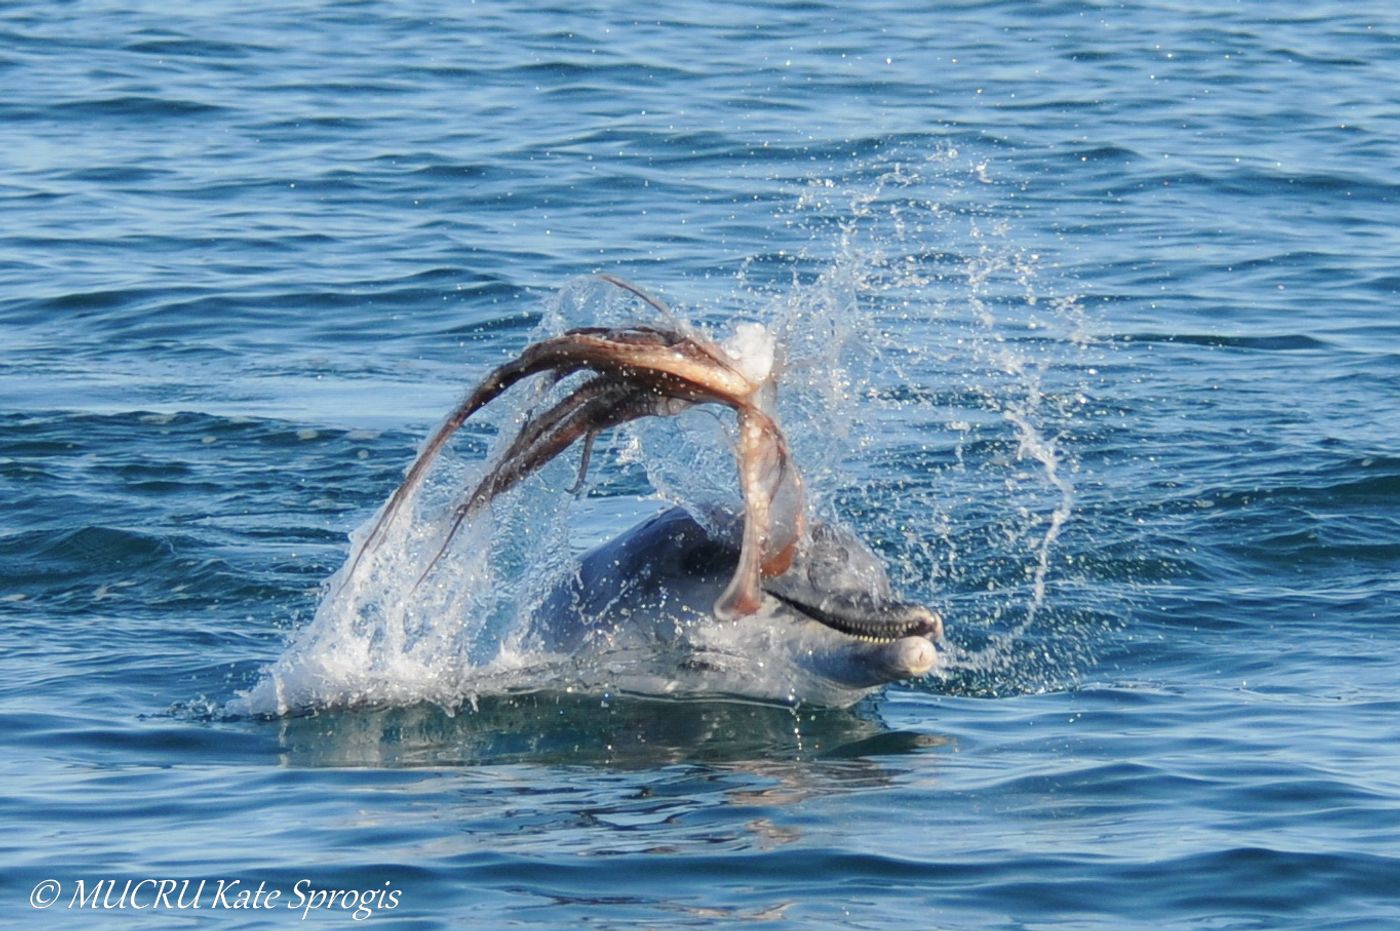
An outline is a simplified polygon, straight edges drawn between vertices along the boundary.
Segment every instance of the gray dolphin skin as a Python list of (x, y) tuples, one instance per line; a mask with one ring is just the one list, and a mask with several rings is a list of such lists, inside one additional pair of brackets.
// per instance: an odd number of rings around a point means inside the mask
[(883, 684), (926, 674), (938, 665), (942, 623), (932, 610), (895, 599), (881, 561), (851, 533), (816, 522), (787, 573), (764, 581), (762, 605), (753, 614), (732, 620), (718, 617), (714, 606), (740, 558), (734, 519), (718, 518), (719, 530), (708, 531), (683, 509), (673, 507), (586, 554), (571, 577), (551, 592), (534, 616), (523, 642), (528, 646), (567, 655), (619, 690), (656, 695), (725, 695), (771, 701), (800, 701), (827, 706), (848, 706)]

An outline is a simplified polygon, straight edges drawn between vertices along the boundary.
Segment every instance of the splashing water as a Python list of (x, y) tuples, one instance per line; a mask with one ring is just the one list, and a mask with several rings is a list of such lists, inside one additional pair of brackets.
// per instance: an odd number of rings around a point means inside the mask
[(1092, 659), (1090, 609), (1064, 597), (1077, 583), (1068, 573), (1073, 554), (1055, 555), (1075, 506), (1075, 480), (1081, 471), (1073, 445), (1092, 417), (1088, 382), (1101, 347), (1089, 339), (1085, 314), (1076, 297), (1042, 295), (1038, 254), (1015, 244), (1013, 222), (987, 207), (987, 186), (996, 184), (990, 166), (950, 148), (916, 159), (894, 156), (864, 165), (849, 178), (809, 181), (783, 223), (810, 236), (806, 250), (747, 265), (749, 294), (764, 296), (789, 358), (783, 381), (783, 417), (822, 517), (849, 522), (887, 558), (892, 579), (914, 599), (942, 605), (955, 646), (939, 688), (999, 693), (1057, 687)]
[[(909, 596), (943, 606), (955, 646), (942, 687), (1025, 689), (1028, 657), (1061, 672), (1086, 652), (1071, 623), (1055, 628), (1058, 656), (1044, 640), (1028, 652), (1026, 634), (1044, 623), (1055, 568), (1054, 549), (1073, 510), (1075, 461), (1065, 447), (1082, 415), (1083, 315), (1074, 299), (1041, 300), (1035, 291), (1037, 257), (1012, 246), (1010, 222), (988, 214), (977, 198), (990, 179), (985, 163), (968, 164), (951, 148), (914, 162), (891, 158), (863, 166), (848, 178), (807, 181), (779, 222), (801, 242), (799, 250), (749, 258), (730, 294), (693, 314), (655, 308), (596, 278), (572, 281), (550, 300), (534, 339), (579, 326), (658, 322), (696, 328), (718, 337), (759, 332), (724, 310), (733, 305), (777, 335), (778, 412), (819, 517), (853, 525), (889, 561), (891, 577)], [(552, 386), (537, 378), (475, 416), (404, 514), (362, 554), (354, 578), (333, 577), (312, 621), (231, 710), (269, 715), (326, 706), (402, 705), (429, 700), (450, 709), (480, 694), (558, 687), (574, 673), (569, 658), (534, 654), (514, 637), (571, 564), (578, 538), (576, 497), (564, 493), (577, 479), (577, 450), (550, 464), (463, 527), (424, 584), (415, 584), (446, 535), (456, 503), (531, 410), (577, 385), (573, 378)], [(732, 417), (699, 407), (676, 417), (635, 422), (599, 444), (589, 477), (595, 498), (688, 505), (695, 515), (741, 507), (732, 455)], [(352, 537), (352, 558), (366, 542), (371, 520)]]

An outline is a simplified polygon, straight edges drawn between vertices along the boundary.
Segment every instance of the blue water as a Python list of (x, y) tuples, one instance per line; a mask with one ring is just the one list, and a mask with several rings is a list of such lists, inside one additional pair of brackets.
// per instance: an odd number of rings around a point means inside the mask
[[(1400, 923), (1400, 17), (1393, 2), (909, 3), (398, 4), (3, 4), (0, 16), (0, 914), (26, 925), (291, 925), (296, 888), (382, 891), (372, 924), (399, 927), (716, 927), (760, 919), (775, 927), (1368, 928)], [(380, 683), (368, 707), (282, 716), (237, 714), (237, 701), (309, 624), (357, 529), (392, 492), (420, 441), (473, 382), (555, 321), (583, 275), (626, 276), (705, 322), (810, 312), (807, 404), (791, 414), (818, 508), (873, 541), (904, 593), (940, 607), (960, 663), (845, 710), (579, 694), (416, 691), (413, 675)], [(678, 470), (663, 430), (599, 454), (573, 546), (624, 529)], [(281, 892), (272, 909), (96, 909), (71, 903), (76, 883), (149, 878), (238, 882)], [(36, 911), (30, 894), (46, 879), (62, 884), (57, 904)], [(544, 475), (532, 496), (552, 500), (572, 476)], [(346, 924), (353, 913), (333, 904), (309, 918)], [(812, 371), (850, 376), (826, 393)]]

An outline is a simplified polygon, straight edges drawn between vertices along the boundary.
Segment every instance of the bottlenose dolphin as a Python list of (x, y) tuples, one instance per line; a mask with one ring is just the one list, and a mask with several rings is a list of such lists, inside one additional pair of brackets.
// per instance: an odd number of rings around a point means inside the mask
[(639, 418), (672, 416), (699, 404), (718, 404), (736, 412), (734, 443), (743, 508), (741, 514), (703, 514), (701, 522), (683, 510), (668, 511), (585, 555), (576, 573), (545, 600), (520, 642), (612, 669), (612, 681), (649, 694), (727, 694), (847, 705), (880, 684), (924, 674), (936, 666), (943, 626), (934, 611), (896, 599), (879, 559), (850, 533), (807, 516), (804, 485), (776, 416), (778, 349), (771, 333), (759, 324), (741, 324), (724, 344), (678, 321), (663, 304), (627, 282), (601, 275), (604, 280), (639, 297), (662, 315), (665, 326), (583, 327), (535, 343), (487, 375), (431, 436), (352, 557), (341, 580), (343, 586), (424, 484), (432, 462), (467, 419), (515, 384), (540, 375), (555, 389), (543, 410), (528, 413), (504, 451), (458, 506), (439, 548), (418, 579), (419, 585), (435, 570), (459, 528), (500, 496), (582, 438), (581, 473), (586, 471), (593, 441), (600, 432)]
[(727, 695), (778, 701), (798, 700), (828, 706), (848, 706), (879, 685), (923, 675), (936, 666), (942, 631), (940, 618), (927, 608), (896, 599), (880, 560), (849, 531), (815, 521), (788, 570), (762, 582), (761, 606), (749, 616), (725, 620), (713, 609), (740, 559), (737, 527), (725, 515), (711, 515), (705, 528), (683, 508), (671, 508), (585, 554), (574, 572), (551, 592), (529, 623), (522, 640), (526, 647), (575, 656), (580, 666), (615, 688), (638, 693), (673, 695)]

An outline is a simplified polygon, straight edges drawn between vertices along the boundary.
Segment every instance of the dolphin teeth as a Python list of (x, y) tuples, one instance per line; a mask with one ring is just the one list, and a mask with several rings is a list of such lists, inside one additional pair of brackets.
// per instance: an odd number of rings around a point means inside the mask
[(937, 640), (941, 635), (941, 623), (935, 613), (922, 606), (900, 603), (843, 606), (848, 610), (835, 609), (827, 604), (809, 604), (768, 588), (766, 593), (810, 618), (830, 628), (860, 641), (874, 643), (891, 643), (908, 636), (926, 636)]

